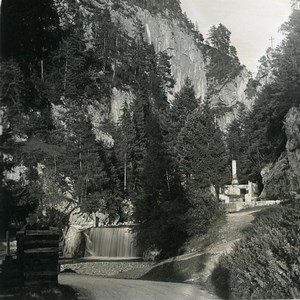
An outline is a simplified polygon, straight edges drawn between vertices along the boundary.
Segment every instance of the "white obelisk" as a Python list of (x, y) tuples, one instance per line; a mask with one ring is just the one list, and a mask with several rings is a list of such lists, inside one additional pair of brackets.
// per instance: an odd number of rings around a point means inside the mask
[(233, 160), (232, 163), (232, 185), (236, 185), (238, 184), (237, 171), (237, 167), (236, 160)]

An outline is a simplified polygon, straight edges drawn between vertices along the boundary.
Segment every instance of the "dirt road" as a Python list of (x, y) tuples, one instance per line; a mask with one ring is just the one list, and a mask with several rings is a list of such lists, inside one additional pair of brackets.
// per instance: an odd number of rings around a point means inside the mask
[(102, 278), (98, 276), (71, 274), (61, 274), (59, 277), (59, 284), (68, 285), (77, 289), (81, 290), (91, 296), (92, 299), (101, 300), (217, 300), (219, 298), (204, 290), (199, 289), (198, 287), (187, 284), (160, 282), (137, 280), (130, 280), (118, 279)]

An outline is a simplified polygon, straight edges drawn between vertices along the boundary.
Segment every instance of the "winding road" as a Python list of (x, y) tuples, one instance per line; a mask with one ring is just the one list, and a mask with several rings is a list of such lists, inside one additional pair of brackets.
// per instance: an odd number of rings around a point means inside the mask
[[(71, 286), (92, 298), (96, 300), (216, 300), (220, 298), (196, 286), (186, 283), (177, 283), (153, 281), (136, 280), (134, 279), (141, 277), (141, 270), (137, 269), (115, 275), (115, 277), (121, 277), (129, 279), (120, 279), (104, 278), (100, 276), (71, 273), (61, 273), (59, 276), (59, 283)], [(250, 225), (254, 217), (254, 212), (261, 209), (255, 210), (243, 211), (227, 215), (227, 222), (220, 230), (217, 241), (208, 246), (203, 252), (194, 252), (164, 261), (155, 265), (156, 267), (162, 264), (166, 264), (173, 261), (179, 261), (189, 259), (207, 253), (211, 255), (210, 259), (206, 264), (205, 269), (192, 275), (186, 282), (200, 282), (204, 287), (207, 282), (220, 256), (230, 250), (235, 242), (239, 240), (243, 235), (243, 230)], [(87, 272), (87, 270), (78, 268), (77, 272)], [(101, 268), (101, 264), (96, 266)], [(150, 268), (146, 268), (147, 273)], [(138, 277), (135, 272), (138, 271)]]
[(71, 274), (59, 274), (59, 283), (61, 284), (70, 286), (80, 291), (96, 300), (218, 300), (219, 298), (213, 295), (208, 292), (197, 287), (189, 284), (162, 282), (153, 281), (133, 280), (103, 278), (98, 276)]

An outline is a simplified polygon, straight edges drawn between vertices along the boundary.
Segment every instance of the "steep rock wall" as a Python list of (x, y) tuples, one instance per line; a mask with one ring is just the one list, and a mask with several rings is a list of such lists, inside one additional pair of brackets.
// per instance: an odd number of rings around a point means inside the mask
[(261, 174), (263, 179), (264, 189), (259, 197), (268, 199), (287, 198), (291, 195), (299, 197), (300, 195), (300, 108), (292, 107), (286, 116), (284, 124), (287, 138), (286, 150), (280, 157), (276, 163), (267, 165), (262, 171)]
[[(122, 3), (122, 9), (115, 9), (113, 2), (110, 0), (81, 0), (81, 10), (84, 16), (95, 14), (100, 10), (109, 9), (113, 21), (121, 23), (123, 28), (130, 36), (134, 36), (137, 22), (140, 21), (145, 29), (144, 36), (149, 44), (153, 44), (156, 52), (164, 52), (171, 56), (171, 68), (172, 74), (175, 80), (175, 86), (172, 94), (167, 94), (170, 102), (173, 100), (174, 94), (182, 88), (186, 77), (190, 78), (195, 89), (196, 97), (204, 99), (207, 92), (207, 86), (205, 64), (203, 54), (196, 41), (192, 33), (181, 24), (181, 21), (170, 16), (168, 10), (164, 11), (163, 14), (152, 14), (147, 10), (124, 1)], [(121, 109), (124, 104), (132, 101), (132, 94), (119, 91), (114, 89), (111, 101), (110, 114), (110, 119), (115, 122), (121, 117)]]
[[(160, 13), (154, 13), (133, 4), (128, 1), (122, 1), (122, 9), (116, 9), (112, 0), (80, 0), (82, 10), (85, 16), (96, 14), (98, 10), (109, 9), (113, 20), (122, 24), (123, 29), (133, 36), (136, 29), (137, 20), (141, 22), (145, 29), (144, 35), (148, 42), (152, 44), (157, 52), (164, 52), (171, 56), (171, 68), (172, 74), (175, 80), (175, 85), (173, 93), (168, 95), (170, 102), (173, 100), (173, 95), (181, 89), (187, 76), (190, 78), (195, 89), (196, 97), (203, 99), (206, 97), (208, 88), (206, 71), (206, 64), (203, 52), (200, 45), (195, 39), (193, 33), (182, 24), (182, 20), (173, 17), (171, 13), (167, 9)], [(246, 91), (248, 82), (251, 76), (244, 66), (234, 79), (230, 79), (224, 84), (215, 88), (216, 91), (211, 98), (211, 103), (213, 107), (222, 106), (223, 110), (219, 118), (219, 124), (223, 132), (227, 125), (233, 120), (241, 102), (248, 108), (252, 107), (253, 99), (247, 97)], [(119, 91), (114, 88), (109, 111), (109, 118), (116, 123), (121, 115), (121, 109), (124, 104), (132, 101), (132, 94)]]
[[(175, 94), (181, 89), (187, 76), (191, 79), (197, 97), (203, 99), (207, 96), (207, 81), (205, 59), (202, 50), (197, 44), (192, 34), (187, 29), (182, 26), (180, 21), (176, 19), (166, 17), (167, 13), (154, 15), (147, 11), (135, 6), (127, 6), (126, 8), (129, 12), (130, 18), (123, 15), (116, 11), (111, 11), (114, 19), (121, 21), (127, 31), (132, 35), (135, 29), (135, 19), (140, 20), (145, 27), (145, 36), (149, 42), (154, 45), (156, 52), (165, 52), (172, 56), (171, 61), (171, 70), (176, 82), (174, 89)], [(249, 98), (246, 93), (247, 85), (252, 76), (244, 66), (234, 79), (231, 79), (225, 84), (216, 88), (217, 92), (212, 96), (211, 101), (212, 107), (221, 106), (223, 111), (218, 120), (220, 128), (225, 131), (227, 125), (234, 119), (241, 104), (244, 104), (246, 108), (251, 109), (253, 102), (253, 98)], [(115, 121), (115, 116), (121, 114), (115, 110), (123, 105), (123, 103), (129, 99), (128, 94), (124, 95), (126, 98), (120, 97), (120, 93), (114, 93), (111, 110), (111, 114)], [(171, 102), (172, 100), (172, 95), (168, 95)]]
[(187, 75), (191, 80), (194, 86), (197, 97), (205, 97), (207, 88), (204, 59), (202, 52), (196, 44), (193, 35), (181, 26), (179, 20), (168, 18), (159, 14), (153, 15), (148, 11), (135, 6), (126, 6), (126, 11), (132, 11), (132, 15), (131, 17), (121, 14), (117, 11), (112, 11), (112, 16), (115, 20), (119, 20), (130, 35), (133, 35), (135, 28), (135, 23), (136, 19), (141, 21), (145, 28), (145, 36), (150, 44), (154, 45), (156, 52), (165, 52), (172, 56), (171, 61), (171, 65), (172, 73), (176, 81), (174, 91), (178, 92), (181, 88)]
[(288, 160), (292, 171), (298, 179), (298, 183), (299, 183), (298, 187), (300, 187), (300, 131), (300, 108), (293, 107), (289, 111), (286, 117), (285, 122), (285, 130), (287, 137), (288, 140), (286, 146)]
[(253, 99), (248, 97), (246, 92), (248, 83), (251, 77), (246, 67), (243, 67), (236, 77), (218, 88), (216, 93), (214, 93), (210, 100), (211, 102), (211, 106), (215, 108), (219, 108), (219, 114), (218, 123), (222, 131), (225, 131), (227, 125), (233, 121), (241, 105), (244, 105), (247, 109), (251, 109), (253, 103)]

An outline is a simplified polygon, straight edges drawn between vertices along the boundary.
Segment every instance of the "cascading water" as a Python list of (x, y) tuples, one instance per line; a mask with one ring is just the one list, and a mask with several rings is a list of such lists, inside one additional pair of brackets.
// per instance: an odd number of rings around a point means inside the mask
[(92, 256), (100, 257), (131, 258), (138, 257), (138, 250), (136, 245), (135, 234), (131, 232), (131, 229), (127, 227), (96, 227), (89, 230), (85, 232), (86, 238), (86, 244), (85, 257)]

